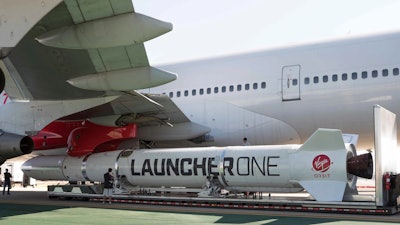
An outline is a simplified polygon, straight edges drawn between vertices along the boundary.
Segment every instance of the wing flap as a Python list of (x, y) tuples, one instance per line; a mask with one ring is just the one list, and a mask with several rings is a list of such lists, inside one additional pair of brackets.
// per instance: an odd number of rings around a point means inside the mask
[(118, 0), (83, 0), (85, 1), (79, 0), (65, 0), (65, 3), (73, 19), (75, 24), (78, 24), (83, 22), (90, 21), (103, 18), (126, 13), (134, 12), (134, 7), (133, 9), (132, 1)]

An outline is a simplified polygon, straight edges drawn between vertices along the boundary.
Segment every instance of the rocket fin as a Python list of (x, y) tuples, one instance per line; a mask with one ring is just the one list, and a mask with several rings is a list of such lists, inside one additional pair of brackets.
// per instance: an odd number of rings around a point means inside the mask
[(328, 202), (337, 201), (342, 201), (347, 183), (348, 182), (340, 181), (314, 181), (311, 180), (307, 181), (301, 181), (299, 182), (302, 187), (307, 190), (308, 194), (309, 192), (313, 198), (314, 197), (316, 201), (330, 201)]
[(341, 150), (346, 149), (343, 139), (341, 131), (336, 129), (327, 129), (319, 128), (318, 130), (314, 132), (312, 136), (299, 148), (298, 152), (305, 151), (319, 151), (317, 152), (326, 151), (330, 151)]
[[(311, 168), (310, 172), (299, 173), (296, 179), (300, 185), (318, 201), (342, 201), (347, 183), (346, 162), (347, 150), (343, 140), (342, 133), (340, 130), (334, 129), (322, 129), (320, 128), (305, 142), (293, 156), (294, 161), (299, 160), (303, 162), (309, 162)], [(329, 160), (329, 164), (325, 165), (326, 169), (324, 170), (319, 170), (318, 163), (316, 165), (314, 161), (320, 154), (325, 155)], [(299, 166), (295, 171), (300, 171), (302, 167)]]

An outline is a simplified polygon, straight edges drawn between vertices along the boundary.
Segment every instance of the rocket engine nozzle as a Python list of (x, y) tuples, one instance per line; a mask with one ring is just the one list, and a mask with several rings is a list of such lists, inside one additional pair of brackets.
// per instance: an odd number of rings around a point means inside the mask
[(364, 154), (352, 157), (347, 160), (347, 169), (348, 173), (349, 173), (356, 176), (364, 178), (371, 179), (373, 174), (373, 161), (371, 153), (367, 153), (365, 154)]

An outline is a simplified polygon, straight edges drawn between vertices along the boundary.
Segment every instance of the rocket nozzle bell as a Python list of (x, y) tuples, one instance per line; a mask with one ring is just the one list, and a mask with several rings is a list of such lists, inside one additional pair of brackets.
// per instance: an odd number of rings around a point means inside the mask
[(347, 160), (347, 169), (348, 173), (356, 176), (364, 178), (371, 179), (373, 174), (373, 161), (371, 153), (367, 153), (361, 155), (355, 156)]

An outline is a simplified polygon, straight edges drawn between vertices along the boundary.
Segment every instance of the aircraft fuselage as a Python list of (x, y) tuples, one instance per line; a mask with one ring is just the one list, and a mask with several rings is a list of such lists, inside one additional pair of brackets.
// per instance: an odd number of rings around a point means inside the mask
[(207, 145), (236, 145), (241, 143), (243, 137), (247, 137), (252, 144), (302, 143), (316, 129), (322, 127), (341, 129), (344, 133), (359, 134), (359, 148), (373, 148), (373, 119), (372, 106), (377, 103), (399, 114), (399, 83), (400, 33), (394, 33), (377, 36), (291, 47), (233, 56), (162, 66), (161, 68), (178, 73), (179, 77), (176, 81), (150, 90), (150, 92), (162, 92), (169, 95), (190, 120), (211, 128), (210, 141)]

